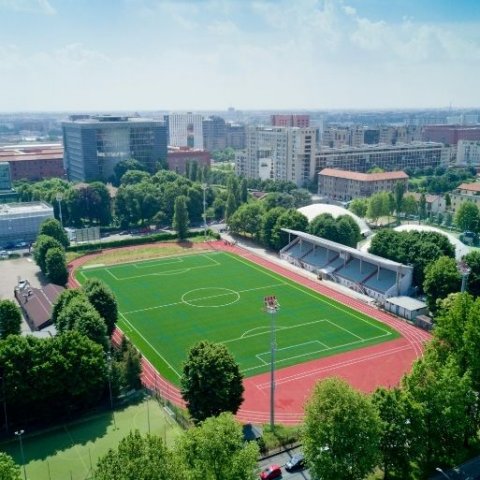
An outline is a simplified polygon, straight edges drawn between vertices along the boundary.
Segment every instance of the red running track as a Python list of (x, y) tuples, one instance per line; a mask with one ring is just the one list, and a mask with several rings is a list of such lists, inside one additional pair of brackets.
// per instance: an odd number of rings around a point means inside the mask
[[(380, 344), (351, 351), (277, 370), (275, 380), (275, 423), (292, 424), (299, 424), (303, 417), (303, 407), (317, 381), (330, 376), (340, 376), (360, 391), (369, 392), (380, 386), (390, 387), (398, 384), (402, 377), (409, 371), (414, 360), (422, 355), (424, 343), (431, 339), (431, 335), (385, 312), (323, 284), (306, 277), (234, 245), (219, 241), (200, 245), (196, 248), (213, 248), (234, 253), (279, 274), (378, 320), (392, 327), (401, 334), (402, 338)], [(245, 399), (236, 417), (242, 422), (267, 423), (270, 417), (270, 374), (266, 373), (244, 379)], [(178, 388), (161, 377), (148, 360), (143, 359), (142, 381), (149, 388), (156, 391), (174, 404), (184, 407), (185, 405)], [(113, 336), (113, 341), (118, 342), (123, 334), (117, 329)], [(73, 269), (81, 264), (82, 257), (74, 262)]]

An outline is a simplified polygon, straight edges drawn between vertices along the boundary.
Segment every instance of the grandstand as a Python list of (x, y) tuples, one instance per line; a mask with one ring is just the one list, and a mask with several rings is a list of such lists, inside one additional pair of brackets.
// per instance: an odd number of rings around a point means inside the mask
[(299, 267), (314, 273), (321, 279), (331, 280), (367, 295), (382, 303), (390, 296), (409, 295), (412, 285), (413, 267), (396, 262), (303, 232), (287, 229), (281, 229), (289, 234), (291, 241), (280, 252), (280, 257)]

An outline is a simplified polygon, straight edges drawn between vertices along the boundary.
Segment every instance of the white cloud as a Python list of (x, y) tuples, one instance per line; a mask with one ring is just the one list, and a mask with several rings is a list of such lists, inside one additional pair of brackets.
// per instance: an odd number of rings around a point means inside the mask
[(350, 16), (355, 16), (357, 11), (356, 10), (355, 8), (347, 5), (343, 6), (343, 9), (346, 14)]
[(53, 15), (57, 13), (55, 9), (48, 0), (0, 0), (0, 8), (5, 8), (5, 9), (19, 12), (34, 13), (38, 13), (48, 15)]

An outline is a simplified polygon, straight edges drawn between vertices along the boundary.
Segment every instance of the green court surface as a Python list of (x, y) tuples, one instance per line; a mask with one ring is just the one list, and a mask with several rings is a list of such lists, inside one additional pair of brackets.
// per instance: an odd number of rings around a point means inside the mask
[[(159, 403), (153, 398), (115, 411), (115, 422), (112, 412), (105, 413), (37, 435), (30, 435), (26, 432), (23, 438), (23, 447), (26, 465), (27, 480), (54, 480), (58, 479), (71, 480), (82, 480), (93, 479), (92, 471), (95, 467), (98, 458), (103, 455), (111, 448), (116, 448), (120, 440), (126, 436), (132, 430), (138, 429), (142, 433), (150, 432), (159, 436), (171, 446), (181, 430)], [(18, 439), (0, 445), (0, 450), (4, 451), (13, 457), (17, 464), (22, 465), (22, 459)]]
[[(225, 344), (235, 357), (246, 377), (268, 371), (270, 362), (271, 324), (273, 319), (276, 326), (276, 361), (279, 368), (397, 338), (399, 334), (385, 325), (365, 315), (233, 254), (222, 252), (208, 252), (196, 255), (176, 256), (111, 266), (94, 265), (77, 271), (77, 279), (82, 283), (88, 278), (96, 277), (108, 284), (117, 296), (120, 314), (119, 326), (157, 369), (167, 378), (177, 384), (188, 349), (197, 342), (204, 339)], [(281, 308), (273, 317), (264, 311), (264, 296), (276, 295)]]

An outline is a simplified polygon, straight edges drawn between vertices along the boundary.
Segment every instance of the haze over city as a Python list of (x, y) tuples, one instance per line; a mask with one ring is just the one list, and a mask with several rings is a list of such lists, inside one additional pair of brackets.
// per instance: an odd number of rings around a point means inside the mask
[(209, 0), (162, 1), (144, 0), (95, 1), (47, 0), (0, 0), (0, 87), (3, 94), (0, 111), (177, 110), (224, 110), (231, 106), (241, 109), (351, 109), (476, 107), (480, 105), (480, 92), (477, 85), (480, 72), (480, 3), (474, 0), (451, 1), (445, 0), (404, 1), (360, 0), (231, 1)]

